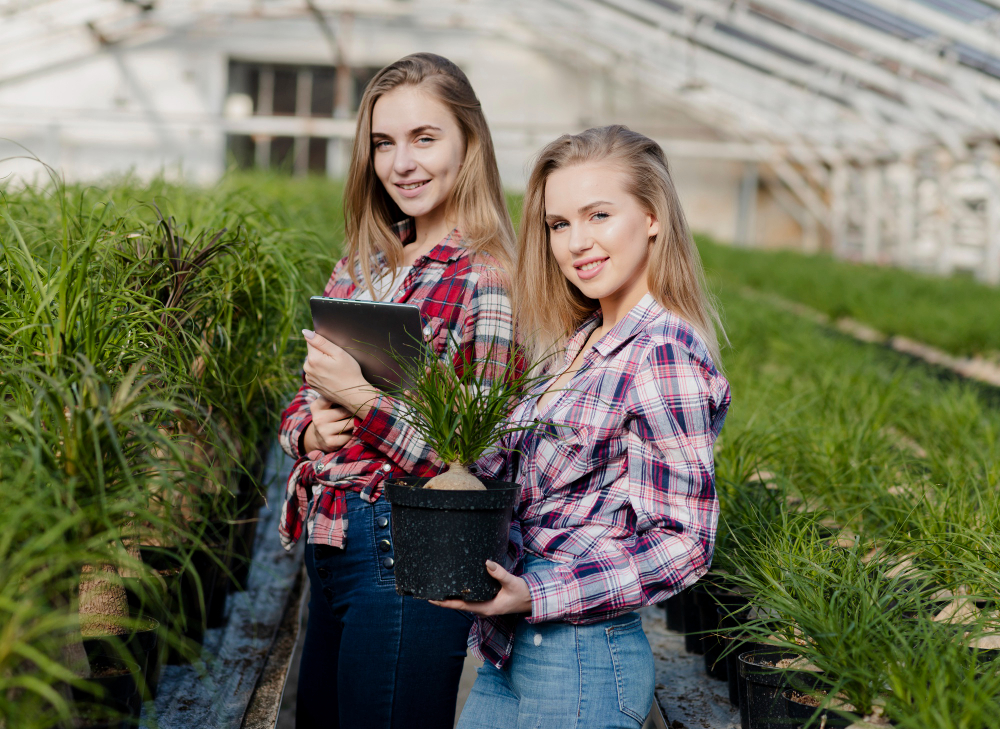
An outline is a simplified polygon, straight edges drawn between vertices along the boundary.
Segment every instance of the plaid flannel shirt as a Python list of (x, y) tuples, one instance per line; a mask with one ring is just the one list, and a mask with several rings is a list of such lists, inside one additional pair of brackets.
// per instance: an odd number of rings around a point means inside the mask
[[(306, 384), (303, 373), (303, 384), (282, 416), (279, 441), (284, 451), (297, 460), (287, 483), (279, 528), (282, 545), (290, 551), (308, 523), (309, 543), (343, 547), (346, 530), (346, 490), (358, 491), (366, 501), (375, 502), (380, 496), (384, 479), (404, 476), (434, 476), (445, 466), (400, 415), (400, 404), (388, 395), (380, 395), (364, 420), (356, 420), (352, 438), (343, 448), (328, 454), (318, 451), (303, 453), (302, 437), (312, 418), (309, 405), (320, 395)], [(431, 343), (441, 358), (451, 356), (457, 367), (470, 360), (502, 377), (513, 346), (513, 327), (506, 278), (492, 256), (466, 250), (456, 229), (426, 255), (417, 259), (392, 300), (419, 306), (425, 340)], [(364, 288), (356, 287), (350, 277), (346, 258), (338, 263), (323, 293), (326, 297), (355, 298)], [(404, 245), (416, 234), (411, 220), (404, 220), (395, 227)]]
[[(585, 322), (568, 343), (562, 365), (527, 395), (510, 416), (517, 423), (536, 421), (534, 429), (512, 434), (477, 463), (481, 476), (517, 482), (523, 487), (511, 532), (509, 563), (517, 574), (525, 550), (555, 564), (550, 569), (523, 575), (531, 593), (532, 613), (527, 622), (564, 621), (578, 625), (611, 618), (660, 601), (696, 582), (710, 567), (719, 510), (715, 487), (713, 448), (731, 402), (728, 382), (716, 369), (705, 346), (689, 325), (647, 295), (586, 354), (581, 368), (539, 413), (537, 402), (551, 382), (569, 367), (600, 321), (600, 311)], [(468, 644), (479, 657), (501, 668), (510, 655), (517, 615), (476, 619)]]

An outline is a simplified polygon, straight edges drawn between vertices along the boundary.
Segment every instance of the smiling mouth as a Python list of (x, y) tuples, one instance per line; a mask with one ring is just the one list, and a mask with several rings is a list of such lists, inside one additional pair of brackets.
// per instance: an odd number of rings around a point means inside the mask
[(586, 263), (586, 264), (576, 267), (578, 271), (585, 272), (590, 271), (596, 269), (608, 259), (604, 258)]
[(397, 187), (404, 190), (413, 190), (418, 188), (428, 183), (428, 179), (423, 181), (421, 181), (410, 183), (396, 183)]

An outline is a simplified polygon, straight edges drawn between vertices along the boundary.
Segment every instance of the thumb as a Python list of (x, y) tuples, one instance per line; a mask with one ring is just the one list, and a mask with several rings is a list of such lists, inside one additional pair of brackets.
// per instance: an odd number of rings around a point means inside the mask
[(491, 560), (486, 560), (486, 566), (488, 571), (491, 576), (502, 584), (504, 584), (512, 578), (512, 575), (499, 564)]

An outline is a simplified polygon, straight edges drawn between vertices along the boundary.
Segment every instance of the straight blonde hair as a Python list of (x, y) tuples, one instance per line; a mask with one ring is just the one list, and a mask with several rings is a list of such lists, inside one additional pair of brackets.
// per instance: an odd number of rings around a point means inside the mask
[(552, 253), (545, 217), (545, 187), (549, 175), (557, 169), (590, 162), (609, 162), (628, 176), (628, 192), (660, 222), (660, 231), (651, 244), (647, 270), (647, 287), (657, 302), (690, 324), (705, 343), (716, 367), (722, 370), (718, 333), (725, 334), (716, 306), (706, 290), (703, 267), (670, 174), (668, 161), (661, 147), (654, 141), (621, 125), (588, 129), (577, 135), (564, 135), (549, 144), (539, 153), (527, 185), (517, 251), (519, 264), (514, 296), (515, 316), (519, 331), (532, 345), (533, 362), (545, 362), (562, 350), (562, 344), (599, 306), (598, 301), (585, 296), (566, 279)]
[(515, 237), (502, 187), (490, 131), (478, 99), (467, 77), (457, 65), (445, 58), (431, 53), (417, 53), (405, 57), (380, 70), (367, 86), (360, 103), (351, 161), (346, 181), (343, 203), (349, 272), (355, 285), (361, 286), (355, 271), (360, 268), (365, 286), (374, 294), (373, 273), (377, 254), (382, 253), (393, 273), (398, 270), (403, 254), (402, 244), (391, 226), (405, 218), (376, 175), (373, 164), (372, 117), (375, 104), (384, 94), (403, 86), (421, 87), (451, 110), (463, 134), (465, 146), (464, 160), (447, 204), (457, 220), (464, 245), (472, 250), (490, 254), (508, 271), (512, 263)]

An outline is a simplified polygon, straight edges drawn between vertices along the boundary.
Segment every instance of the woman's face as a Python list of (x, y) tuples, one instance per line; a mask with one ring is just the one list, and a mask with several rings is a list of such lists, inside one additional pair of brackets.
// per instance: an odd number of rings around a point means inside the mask
[(401, 86), (383, 95), (375, 103), (372, 115), (372, 137), (374, 170), (390, 196), (407, 216), (420, 218), (435, 212), (445, 213), (444, 207), (453, 189), (465, 156), (465, 140), (456, 120), (447, 107), (430, 94), (414, 86)]
[(615, 304), (627, 304), (630, 309), (648, 290), (646, 274), (651, 238), (659, 232), (659, 222), (626, 190), (627, 176), (618, 166), (607, 162), (594, 162), (560, 168), (549, 175), (545, 188), (545, 222), (548, 228), (552, 253), (566, 278), (586, 296), (600, 301), (603, 309)]

